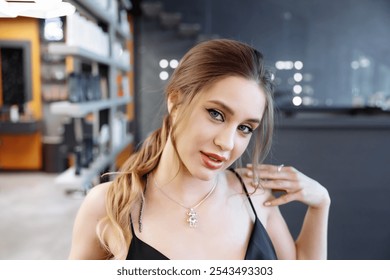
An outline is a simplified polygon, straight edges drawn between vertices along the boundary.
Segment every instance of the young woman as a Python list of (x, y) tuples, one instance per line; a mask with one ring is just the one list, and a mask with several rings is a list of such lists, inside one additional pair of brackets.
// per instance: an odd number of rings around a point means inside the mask
[[(96, 186), (89, 192), (76, 217), (70, 259), (300, 259), (327, 259), (327, 225), (330, 200), (327, 190), (317, 182), (309, 178), (292, 167), (277, 166), (261, 164), (270, 149), (273, 125), (272, 85), (270, 75), (264, 68), (262, 54), (250, 46), (233, 40), (219, 39), (201, 43), (194, 47), (184, 56), (167, 85), (166, 94), (168, 112), (163, 121), (162, 127), (150, 135), (139, 150), (130, 157), (114, 181)], [(291, 201), (300, 201), (308, 205), (307, 211), (299, 237), (294, 241), (278, 207)], [(238, 161), (248, 147), (251, 137), (254, 144), (252, 164), (246, 169), (231, 169), (232, 164)], [(283, 190), (285, 194), (277, 198), (272, 195), (272, 190)]]

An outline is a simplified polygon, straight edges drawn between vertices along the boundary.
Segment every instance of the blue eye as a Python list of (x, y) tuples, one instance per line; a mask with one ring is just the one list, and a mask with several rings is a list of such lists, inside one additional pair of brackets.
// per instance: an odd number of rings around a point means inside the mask
[(250, 127), (246, 125), (242, 125), (238, 126), (238, 129), (244, 133), (245, 134), (251, 134), (253, 131), (254, 130)]
[(221, 113), (218, 111), (214, 109), (207, 109), (208, 112), (210, 116), (214, 119), (218, 121), (224, 121), (224, 119), (222, 113)]

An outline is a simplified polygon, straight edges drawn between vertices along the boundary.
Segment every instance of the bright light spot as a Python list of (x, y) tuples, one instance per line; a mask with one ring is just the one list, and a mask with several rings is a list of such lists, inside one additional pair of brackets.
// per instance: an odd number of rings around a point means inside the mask
[(360, 60), (360, 66), (364, 68), (367, 67), (371, 66), (370, 65), (370, 60), (368, 58), (364, 57), (363, 56)]
[(161, 59), (159, 63), (160, 67), (163, 68), (167, 68), (169, 64), (168, 62), (169, 61), (165, 59)]
[(358, 61), (352, 61), (351, 64), (351, 68), (355, 70), (359, 68), (360, 66)]
[(290, 70), (293, 69), (294, 65), (295, 64), (291, 61), (285, 61), (285, 68), (286, 70)]
[(295, 73), (294, 75), (294, 79), (297, 83), (298, 82), (302, 81), (303, 77), (304, 76), (300, 73)]
[(64, 37), (63, 30), (63, 26), (62, 21), (58, 18), (55, 18), (51, 19), (46, 19), (45, 21), (44, 32), (44, 36), (46, 40), (53, 41), (59, 41), (63, 39)]
[(295, 64), (291, 61), (278, 61), (275, 63), (275, 67), (279, 70), (289, 70), (293, 69), (294, 65)]
[(301, 105), (303, 100), (302, 99), (301, 97), (297, 96), (295, 96), (292, 101), (292, 102), (295, 106), (299, 106)]
[(271, 80), (274, 81), (275, 80), (275, 76), (274, 73), (271, 73)]
[(279, 70), (283, 70), (284, 68), (284, 62), (282, 61), (278, 61), (275, 63), (275, 67)]
[(294, 65), (295, 69), (300, 70), (303, 68), (303, 62), (301, 61), (295, 61)]
[(173, 59), (171, 60), (170, 60), (169, 64), (171, 68), (175, 69), (175, 67), (176, 69), (179, 63), (178, 60), (174, 59)]
[(294, 93), (299, 94), (302, 92), (302, 86), (300, 85), (295, 85), (293, 88)]
[(161, 71), (163, 72), (160, 72), (159, 76), (161, 80), (166, 80), (170, 77), (169, 76), (168, 72), (164, 71)]
[(302, 104), (306, 106), (312, 105), (314, 102), (313, 98), (311, 97), (306, 96), (306, 97), (303, 98), (303, 102)]

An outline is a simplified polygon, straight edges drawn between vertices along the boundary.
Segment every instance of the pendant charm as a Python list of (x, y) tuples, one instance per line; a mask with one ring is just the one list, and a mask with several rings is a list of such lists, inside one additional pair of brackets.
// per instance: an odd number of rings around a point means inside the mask
[(197, 218), (197, 214), (193, 208), (192, 208), (188, 210), (190, 211), (188, 212), (187, 213), (188, 217), (187, 222), (188, 222), (190, 227), (192, 228), (196, 228), (197, 226), (198, 221)]

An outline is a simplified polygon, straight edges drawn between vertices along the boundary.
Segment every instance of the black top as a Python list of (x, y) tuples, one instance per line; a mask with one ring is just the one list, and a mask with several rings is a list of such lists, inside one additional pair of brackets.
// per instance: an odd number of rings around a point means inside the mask
[[(236, 175), (240, 182), (248, 198), (250, 204), (255, 216), (255, 221), (248, 245), (245, 257), (245, 260), (276, 260), (277, 258), (273, 245), (264, 227), (258, 217), (245, 185), (241, 177), (237, 172), (232, 169), (229, 169)], [(131, 224), (131, 228), (133, 237), (130, 244), (128, 254), (126, 260), (169, 260), (166, 256), (151, 246), (139, 239), (136, 235), (132, 223)]]

